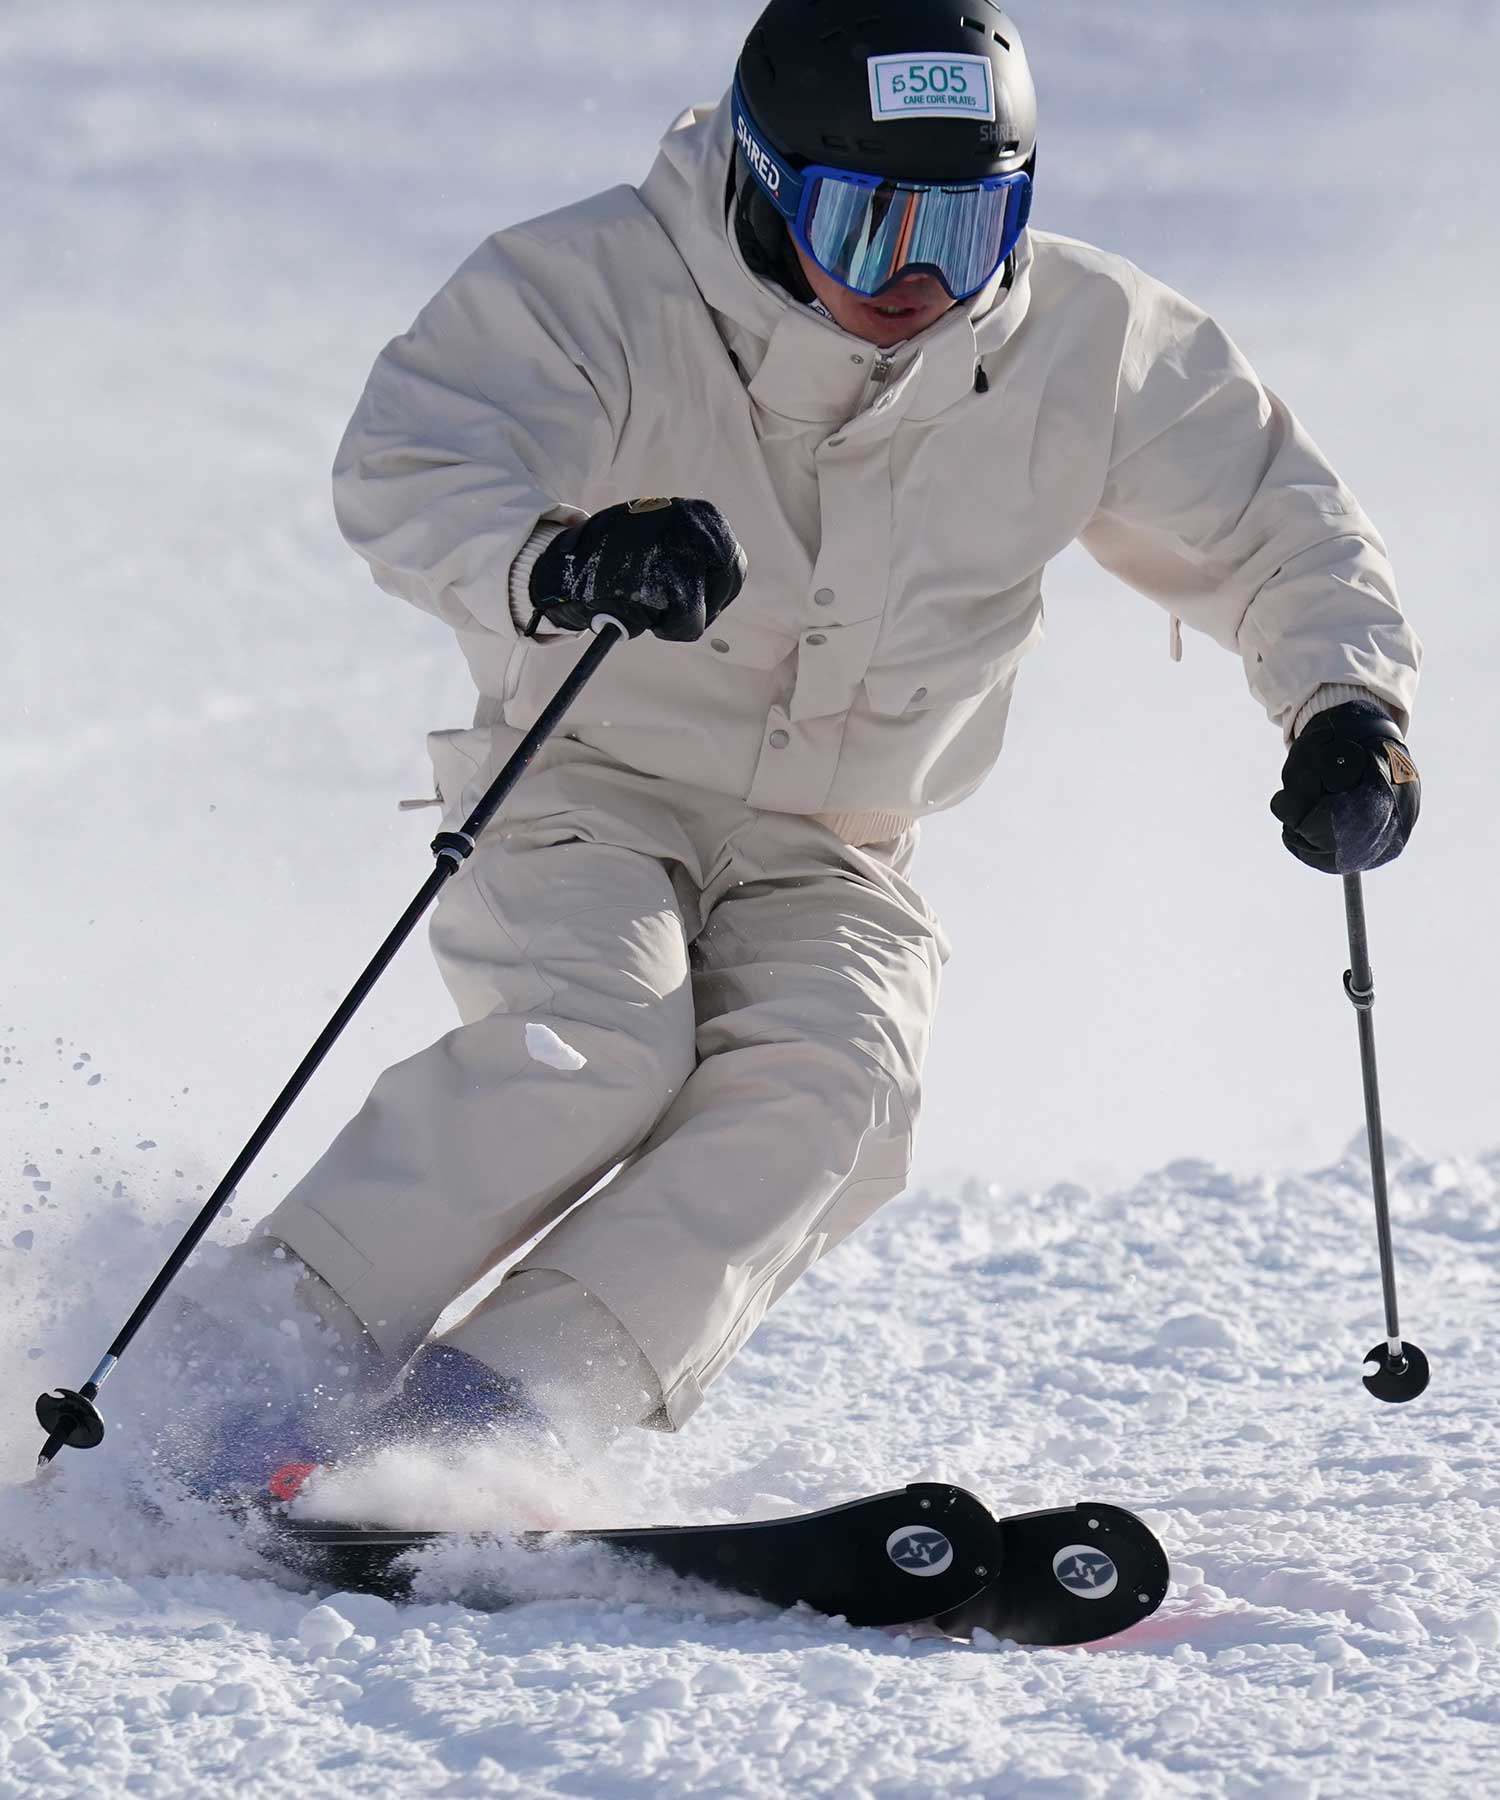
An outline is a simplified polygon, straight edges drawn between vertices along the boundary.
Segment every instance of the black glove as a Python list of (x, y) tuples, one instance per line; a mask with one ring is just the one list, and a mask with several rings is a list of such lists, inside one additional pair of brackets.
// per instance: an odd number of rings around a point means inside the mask
[(530, 594), (536, 613), (529, 630), (533, 633), (541, 620), (571, 630), (588, 630), (596, 616), (605, 613), (619, 620), (633, 640), (648, 631), (669, 641), (688, 642), (701, 638), (710, 623), (740, 594), (749, 564), (722, 512), (707, 500), (654, 499), (612, 506), (558, 535), (541, 555), (530, 576)]
[(1313, 718), (1293, 745), (1282, 772), (1282, 789), (1271, 801), (1271, 811), (1283, 824), (1283, 843), (1301, 861), (1322, 872), (1345, 875), (1376, 869), (1400, 856), (1418, 819), (1421, 795), (1420, 777), (1396, 725), (1376, 702), (1357, 701), (1343, 704)]

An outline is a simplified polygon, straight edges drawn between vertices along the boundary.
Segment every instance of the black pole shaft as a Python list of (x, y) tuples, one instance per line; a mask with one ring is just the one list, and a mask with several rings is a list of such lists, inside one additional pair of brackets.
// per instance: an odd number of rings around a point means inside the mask
[(1401, 1347), (1382, 1115), (1379, 1089), (1373, 1014), (1375, 986), (1370, 956), (1361, 876), (1356, 874), (1343, 877), (1350, 952), (1351, 968), (1345, 979), (1346, 992), (1356, 1007), (1361, 1054), (1369, 1150), (1382, 1277), (1387, 1335), (1393, 1354), (1398, 1354)]
[(456, 865), (445, 858), (434, 870), (348, 994), (245, 1145), (106, 1353), (118, 1360), (183, 1267), (362, 1004), (453, 873)]
[[(453, 874), (461, 868), (480, 836), (625, 630), (615, 620), (602, 617), (594, 622), (595, 638), (458, 833), (441, 835), (433, 844), (438, 863), (277, 1098), (111, 1344), (105, 1357), (78, 1393), (89, 1404), (181, 1270), (378, 981)], [(39, 1459), (45, 1465), (69, 1439), (65, 1423), (50, 1433)]]

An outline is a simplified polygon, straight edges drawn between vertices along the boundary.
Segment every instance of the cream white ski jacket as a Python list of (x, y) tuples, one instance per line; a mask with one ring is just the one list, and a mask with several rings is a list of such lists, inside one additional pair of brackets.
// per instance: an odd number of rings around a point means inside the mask
[(748, 272), (725, 220), (731, 136), (727, 103), (679, 119), (642, 188), (621, 187), (488, 239), (377, 362), (337, 458), (334, 493), (341, 527), (383, 588), (434, 613), (455, 628), (481, 695), (476, 727), (530, 725), (576, 656), (567, 644), (523, 642), (509, 605), (555, 522), (651, 493), (704, 497), (722, 506), (750, 556), (747, 588), (700, 643), (673, 646), (648, 636), (614, 651), (568, 721), (571, 734), (643, 773), (684, 780), (766, 809), (820, 816), (851, 843), (878, 843), (974, 792), (1000, 753), (1017, 668), (1042, 635), (1042, 576), (1048, 561), (1076, 538), (1112, 573), (1242, 658), (1251, 691), (1289, 739), (1305, 714), (1365, 689), (1406, 725), (1421, 661), (1380, 536), (1307, 436), (1208, 316), (1119, 257), (1036, 230), (1024, 236), (1007, 275), (906, 346), (883, 355)]

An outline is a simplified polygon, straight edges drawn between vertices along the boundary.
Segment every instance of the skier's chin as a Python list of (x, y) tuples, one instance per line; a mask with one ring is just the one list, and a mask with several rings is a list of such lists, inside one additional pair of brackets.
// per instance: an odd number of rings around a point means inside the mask
[(847, 304), (850, 315), (845, 327), (880, 348), (889, 348), (921, 333), (938, 321), (955, 303), (939, 288), (934, 295), (906, 295), (899, 290), (873, 300), (850, 296)]
[(812, 290), (834, 321), (844, 330), (880, 349), (892, 348), (928, 329), (954, 307), (955, 303), (940, 282), (930, 275), (914, 273), (907, 275), (884, 293), (873, 297), (862, 296), (834, 281), (798, 245), (794, 245), (795, 253)]

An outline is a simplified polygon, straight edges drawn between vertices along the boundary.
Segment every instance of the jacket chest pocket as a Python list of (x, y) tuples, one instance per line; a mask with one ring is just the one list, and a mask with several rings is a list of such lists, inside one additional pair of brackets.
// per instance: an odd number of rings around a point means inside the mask
[(1015, 614), (989, 628), (970, 631), (945, 630), (936, 622), (929, 634), (930, 648), (914, 646), (916, 653), (896, 664), (876, 665), (865, 672), (864, 685), (868, 703), (877, 714), (889, 716), (971, 706), (1012, 678), (1021, 659), (1042, 639), (1042, 611), (1039, 593)]
[(691, 647), (695, 656), (712, 664), (758, 671), (771, 671), (792, 658), (799, 641), (795, 632), (765, 621), (750, 610), (739, 616), (732, 604)]

